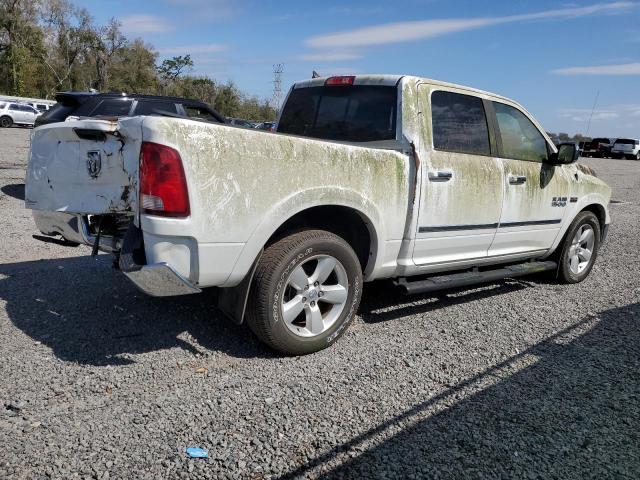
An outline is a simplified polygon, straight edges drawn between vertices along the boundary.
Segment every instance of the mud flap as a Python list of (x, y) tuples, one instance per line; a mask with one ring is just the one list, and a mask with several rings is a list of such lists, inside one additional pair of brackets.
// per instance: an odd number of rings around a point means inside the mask
[(258, 264), (263, 252), (261, 251), (252, 266), (249, 272), (238, 286), (227, 288), (220, 288), (218, 294), (218, 308), (230, 319), (235, 323), (239, 325), (243, 323), (251, 284)]

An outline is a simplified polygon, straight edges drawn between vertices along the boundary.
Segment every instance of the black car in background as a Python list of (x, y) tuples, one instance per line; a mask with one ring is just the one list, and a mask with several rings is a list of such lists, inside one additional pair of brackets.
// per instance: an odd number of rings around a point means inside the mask
[(68, 116), (89, 117), (95, 117), (99, 116), (116, 117), (139, 115), (166, 115), (200, 119), (206, 121), (220, 123), (226, 123), (225, 118), (204, 102), (177, 97), (172, 97), (116, 93), (64, 92), (56, 95), (56, 104), (36, 119), (35, 126), (64, 121)]
[(611, 151), (614, 141), (609, 138), (601, 137), (603, 138), (593, 138), (590, 142), (586, 142), (583, 151), (583, 156), (587, 157), (604, 158), (611, 157)]

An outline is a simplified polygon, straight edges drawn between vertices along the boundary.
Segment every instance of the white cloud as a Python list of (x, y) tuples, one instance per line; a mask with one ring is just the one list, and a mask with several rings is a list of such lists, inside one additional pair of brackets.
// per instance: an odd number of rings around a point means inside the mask
[(122, 29), (124, 33), (129, 34), (158, 33), (163, 33), (173, 30), (173, 28), (169, 21), (159, 16), (142, 14), (133, 14), (122, 17), (119, 19), (122, 25)]
[(312, 62), (332, 62), (356, 60), (362, 57), (362, 55), (357, 53), (349, 52), (328, 52), (326, 53), (306, 54), (299, 57), (300, 60)]
[(191, 45), (172, 47), (161, 48), (158, 50), (161, 55), (183, 55), (190, 54), (193, 56), (198, 54), (219, 53), (227, 50), (229, 46), (222, 44), (199, 44), (195, 45)]
[(498, 17), (487, 17), (464, 19), (449, 19), (414, 21), (384, 24), (347, 31), (332, 33), (308, 38), (305, 43), (314, 48), (349, 48), (394, 43), (407, 42), (437, 37), (443, 35), (495, 25), (534, 20), (560, 18), (571, 18), (595, 14), (610, 14), (619, 13), (640, 6), (638, 2), (618, 2), (592, 5), (587, 7), (565, 8), (527, 14)]
[(611, 105), (597, 108), (592, 112), (592, 108), (566, 108), (559, 111), (560, 117), (568, 119), (578, 122), (587, 122), (590, 117), (592, 121), (600, 121), (616, 119), (628, 119), (632, 117), (640, 116), (640, 105), (634, 104), (621, 104), (617, 105)]
[(563, 68), (554, 70), (550, 73), (561, 75), (640, 75), (640, 62), (631, 63), (607, 65), (576, 67)]
[(221, 21), (226, 20), (236, 15), (239, 10), (237, 3), (232, 0), (162, 0), (167, 4), (181, 9), (182, 13), (192, 21)]

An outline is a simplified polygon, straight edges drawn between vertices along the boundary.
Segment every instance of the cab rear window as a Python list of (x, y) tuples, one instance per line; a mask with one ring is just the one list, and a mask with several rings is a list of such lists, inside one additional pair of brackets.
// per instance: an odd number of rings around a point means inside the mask
[(356, 142), (366, 142), (396, 139), (397, 90), (395, 86), (350, 85), (352, 86), (323, 86), (293, 89), (284, 107), (277, 130), (278, 132), (329, 140)]

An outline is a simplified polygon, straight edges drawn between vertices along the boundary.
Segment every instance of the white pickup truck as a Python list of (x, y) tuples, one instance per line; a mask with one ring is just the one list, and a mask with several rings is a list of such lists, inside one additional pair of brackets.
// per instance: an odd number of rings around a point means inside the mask
[(42, 233), (114, 253), (120, 269), (143, 291), (158, 296), (196, 293), (207, 287), (219, 287), (219, 307), (239, 323), (246, 319), (253, 332), (271, 347), (291, 355), (313, 352), (331, 345), (346, 329), (358, 309), (364, 282), (389, 278), (408, 293), (426, 292), (549, 270), (565, 283), (580, 282), (589, 274), (610, 222), (608, 207), (611, 190), (590, 169), (578, 164), (575, 144), (562, 144), (558, 151), (534, 118), (516, 103), (504, 97), (465, 87), (413, 76), (334, 76), (299, 82), (291, 88), (279, 119), (278, 134), (165, 116), (144, 116), (118, 119), (70, 119), (34, 130), (26, 181), (26, 203)]

